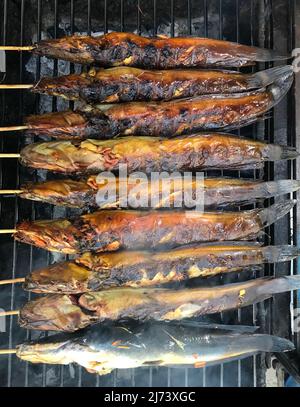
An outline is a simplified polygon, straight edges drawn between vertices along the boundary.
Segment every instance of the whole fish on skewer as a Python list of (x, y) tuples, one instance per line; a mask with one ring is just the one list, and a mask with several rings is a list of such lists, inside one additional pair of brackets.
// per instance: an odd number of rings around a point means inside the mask
[(19, 315), (19, 325), (28, 329), (49, 330), (71, 332), (81, 329), (94, 323), (109, 320), (124, 320), (129, 318), (141, 321), (148, 320), (176, 320), (221, 312), (232, 309), (236, 309), (269, 299), (273, 294), (300, 289), (300, 276), (286, 276), (278, 278), (266, 277), (222, 286), (175, 289), (157, 288), (115, 288), (94, 292), (90, 292), (79, 295), (55, 294), (49, 294), (30, 301), (21, 308)]
[[(138, 186), (140, 195), (148, 197), (144, 200), (147, 205), (141, 201), (138, 207), (127, 197), (134, 193), (134, 189), (137, 185), (136, 179), (129, 178), (117, 178), (115, 183), (110, 183), (101, 176), (92, 175), (88, 178), (79, 180), (66, 179), (52, 180), (36, 183), (28, 183), (22, 186), (17, 192), (21, 198), (51, 203), (55, 205), (88, 209), (98, 208), (105, 209), (122, 208), (122, 202), (127, 202), (127, 207), (136, 209), (143, 208), (155, 208), (174, 207), (179, 204), (183, 207), (193, 208), (192, 201), (187, 205), (183, 198), (183, 188), (191, 192), (191, 196), (194, 202), (196, 193), (203, 193), (203, 205), (205, 209), (212, 208), (225, 207), (230, 205), (234, 206), (252, 203), (257, 199), (264, 199), (280, 195), (291, 193), (300, 189), (300, 180), (281, 180), (264, 182), (242, 179), (226, 178), (184, 179), (175, 176), (167, 189), (162, 180), (155, 180), (139, 181)], [(112, 199), (106, 198), (107, 193)], [(1, 194), (6, 192), (2, 189)]]
[(84, 139), (89, 138), (106, 139), (122, 135), (173, 137), (184, 134), (188, 134), (200, 131), (226, 130), (243, 126), (253, 122), (277, 104), (287, 93), (293, 83), (293, 70), (291, 66), (285, 66), (280, 72), (271, 85), (259, 90), (243, 93), (209, 95), (171, 101), (149, 102), (131, 102), (119, 104), (108, 104), (86, 105), (74, 111), (56, 112), (30, 116), (26, 118), (24, 124), (25, 134), (45, 136), (49, 136), (59, 139)]
[(62, 97), (69, 100), (78, 100), (88, 103), (105, 103), (167, 100), (192, 97), (208, 94), (228, 94), (247, 91), (264, 87), (271, 84), (281, 74), (285, 75), (287, 70), (286, 66), (272, 68), (261, 72), (246, 74), (232, 71), (180, 70), (144, 70), (136, 68), (122, 66), (117, 68), (105, 69), (90, 69), (87, 73), (66, 75), (58, 77), (45, 77), (31, 87), (32, 92)]
[(256, 62), (264, 62), (288, 59), (291, 55), (283, 55), (276, 51), (225, 41), (205, 38), (191, 37), (178, 37), (174, 38), (162, 37), (146, 38), (133, 33), (117, 32), (112, 32), (98, 36), (81, 36), (75, 35), (58, 39), (43, 40), (31, 46), (20, 47), (14, 46), (1, 46), (0, 50), (26, 50), (38, 55), (61, 59), (82, 64), (94, 64), (106, 67), (124, 65), (158, 69), (173, 68), (196, 67), (238, 67), (252, 65)]
[(176, 211), (152, 211), (102, 210), (69, 219), (26, 221), (20, 223), (16, 226), (14, 237), (19, 241), (52, 251), (56, 251), (69, 254), (82, 253), (86, 251), (114, 251), (120, 249), (150, 249), (171, 248), (181, 245), (194, 243), (254, 239), (259, 236), (264, 228), (288, 213), (293, 207), (296, 201), (291, 200), (277, 203), (268, 208), (236, 212), (224, 212)]
[(110, 373), (113, 369), (121, 369), (151, 366), (169, 366), (174, 367), (191, 365), (198, 368), (215, 363), (225, 362), (237, 358), (242, 358), (258, 352), (284, 352), (294, 350), (294, 345), (288, 340), (270, 335), (255, 333), (255, 328), (251, 327), (204, 324), (196, 323), (162, 323), (154, 322), (141, 324), (132, 321), (127, 323), (105, 324), (98, 324), (74, 334), (59, 334), (18, 345), (16, 354), (20, 359), (34, 363), (61, 364), (66, 365), (74, 362), (86, 368), (89, 372), (102, 375)]
[(289, 261), (300, 255), (300, 249), (293, 246), (272, 246), (262, 247), (246, 242), (231, 242), (221, 244), (193, 245), (162, 252), (138, 251), (124, 251), (96, 254), (88, 252), (73, 260), (54, 264), (32, 272), (25, 278), (24, 289), (39, 293), (65, 293), (76, 294), (116, 287), (134, 287), (151, 286), (199, 277), (206, 277), (236, 271), (241, 271), (248, 267), (265, 263)]
[(61, 141), (44, 142), (30, 144), (21, 150), (20, 159), (22, 164), (37, 169), (44, 169), (65, 174), (97, 174), (102, 171), (118, 171), (121, 164), (126, 165), (127, 174), (137, 171), (141, 171), (149, 174), (156, 171), (162, 172), (220, 169), (239, 169), (262, 168), (264, 161), (273, 161), (296, 158), (298, 154), (294, 147), (282, 146), (238, 137), (233, 135), (212, 133), (169, 139), (164, 139), (145, 137), (124, 137), (111, 140), (86, 140), (81, 142)]

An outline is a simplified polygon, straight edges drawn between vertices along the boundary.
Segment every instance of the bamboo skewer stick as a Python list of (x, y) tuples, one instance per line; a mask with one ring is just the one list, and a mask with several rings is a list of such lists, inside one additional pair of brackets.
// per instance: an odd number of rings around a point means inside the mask
[(0, 285), (12, 284), (17, 283), (21, 283), (25, 281), (25, 278), (16, 278), (14, 279), (0, 280)]
[(0, 195), (11, 194), (19, 194), (23, 192), (21, 189), (8, 189), (6, 190), (0, 190)]
[(0, 84), (0, 89), (29, 89), (33, 87), (35, 85), (31, 84)]
[(17, 232), (17, 230), (15, 229), (0, 229), (0, 234), (12, 234)]
[(20, 125), (18, 126), (10, 126), (0, 127), (0, 132), (11, 131), (17, 131), (24, 130), (28, 129), (28, 126)]
[(0, 153), (0, 158), (20, 158), (20, 154), (18, 153)]
[(6, 311), (0, 312), (0, 317), (9, 316), (15, 315), (19, 315), (20, 311), (18, 310), (13, 310), (11, 311)]
[(0, 46), (0, 51), (30, 51), (34, 49), (36, 47), (34, 46), (8, 46), (4, 45), (6, 46)]
[(0, 349), (0, 355), (16, 354), (17, 353), (17, 349)]

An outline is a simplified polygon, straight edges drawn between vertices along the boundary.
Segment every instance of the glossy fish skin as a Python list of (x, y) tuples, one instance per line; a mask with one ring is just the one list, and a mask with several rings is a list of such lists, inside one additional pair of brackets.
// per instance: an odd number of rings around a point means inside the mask
[(84, 105), (80, 110), (49, 113), (38, 115), (30, 116), (25, 119), (25, 124), (28, 128), (26, 134), (33, 135), (48, 136), (58, 139), (76, 139), (80, 140), (88, 138), (107, 139), (123, 135), (172, 137), (202, 131), (226, 130), (243, 126), (253, 122), (279, 102), (289, 90), (293, 82), (293, 70), (291, 66), (285, 66), (284, 71), (268, 87), (255, 91), (243, 93), (209, 95), (171, 101), (146, 102), (133, 102), (114, 104)]
[(26, 221), (18, 224), (14, 235), (15, 239), (51, 251), (57, 251), (69, 254), (82, 253), (86, 251), (114, 251), (120, 249), (148, 249), (169, 248), (186, 244), (206, 242), (253, 239), (259, 235), (263, 228), (286, 214), (291, 210), (296, 202), (292, 200), (278, 203), (266, 209), (257, 209), (239, 212), (209, 212), (187, 211), (135, 211), (103, 210), (70, 219), (44, 220), (30, 222)]
[(61, 141), (46, 142), (29, 144), (21, 150), (21, 163), (26, 166), (32, 167), (36, 169), (44, 169), (65, 174), (97, 174), (102, 171), (118, 171), (121, 164), (126, 164), (128, 174), (137, 171), (141, 171), (149, 174), (156, 171), (161, 172), (218, 169), (236, 169), (261, 168), (264, 161), (272, 161), (296, 158), (298, 154), (293, 147), (281, 146), (248, 139), (244, 139), (233, 135), (225, 134), (211, 133), (171, 139), (163, 139), (152, 137), (125, 137), (109, 140), (86, 140), (81, 142)]
[(197, 70), (168, 70), (156, 71), (122, 66), (117, 68), (105, 69), (92, 69), (87, 73), (67, 75), (56, 77), (44, 77), (33, 87), (32, 92), (62, 97), (69, 100), (79, 100), (89, 103), (109, 103), (139, 101), (154, 101), (193, 97), (206, 94), (221, 94), (241, 92), (266, 86), (272, 83), (279, 73), (285, 74), (286, 67), (278, 67), (252, 74), (242, 74), (237, 72)]
[(148, 320), (179, 320), (209, 314), (217, 313), (232, 309), (237, 309), (270, 298), (273, 294), (300, 289), (300, 276), (287, 276), (278, 278), (268, 277), (214, 287), (186, 288), (177, 290), (160, 288), (114, 288), (102, 291), (85, 293), (78, 296), (63, 294), (49, 294), (29, 302), (20, 310), (19, 319), (20, 326), (29, 329), (48, 330), (72, 332), (85, 327), (94, 323), (108, 320), (113, 321), (124, 320), (129, 318), (141, 321)]
[(269, 352), (281, 352), (293, 350), (294, 346), (291, 342), (285, 339), (268, 335), (244, 332), (237, 327), (237, 331), (220, 326), (219, 327), (191, 324), (158, 323), (153, 322), (141, 324), (130, 321), (130, 323), (103, 324), (95, 325), (72, 335), (60, 334), (25, 343), (17, 346), (17, 355), (20, 359), (34, 363), (63, 364), (76, 363), (86, 368), (89, 372), (102, 375), (110, 373), (113, 369), (133, 368), (149, 366), (156, 366), (187, 365), (199, 367), (227, 360), (231, 358), (247, 356), (260, 351)]
[(248, 266), (272, 262), (290, 261), (300, 255), (300, 250), (293, 246), (277, 246), (258, 247), (245, 242), (233, 242), (225, 245), (215, 244), (183, 247), (166, 252), (142, 252), (132, 251), (95, 254), (88, 252), (72, 261), (58, 263), (32, 272), (25, 278), (24, 288), (38, 293), (53, 293), (76, 294), (116, 287), (134, 287), (151, 286), (198, 277), (206, 277), (218, 274), (239, 271)]
[(193, 67), (239, 67), (253, 64), (259, 62), (287, 59), (287, 56), (281, 55), (275, 51), (271, 50), (253, 47), (225, 41), (204, 38), (190, 37), (164, 38), (150, 38), (142, 37), (132, 33), (111, 32), (97, 37), (85, 36), (73, 36), (41, 41), (35, 45), (34, 53), (54, 58), (62, 59), (81, 64), (95, 64), (105, 67), (118, 66), (122, 65), (159, 69)]
[[(22, 198), (45, 202), (60, 206), (75, 207), (83, 209), (113, 209), (122, 207), (122, 200), (126, 198), (132, 189), (136, 186), (136, 182), (130, 178), (116, 180), (116, 189), (114, 184), (110, 186), (103, 182), (95, 176), (90, 176), (89, 178), (76, 181), (69, 179), (54, 180), (37, 183), (27, 183), (21, 187), (22, 192), (19, 196)], [(189, 188), (193, 193), (192, 197), (195, 199), (195, 191), (203, 191), (204, 203), (205, 208), (215, 209), (229, 205), (239, 205), (248, 204), (258, 199), (264, 199), (275, 196), (282, 195), (296, 191), (300, 188), (300, 181), (294, 180), (282, 180), (266, 182), (262, 182), (243, 179), (225, 178), (205, 178), (204, 181), (195, 179), (183, 181), (185, 188)], [(143, 194), (148, 195), (148, 202), (151, 208), (158, 209), (165, 206), (168, 201), (171, 208), (180, 198), (183, 208), (186, 204), (182, 198), (182, 178), (174, 179), (173, 191), (169, 189), (168, 194), (164, 188), (165, 199), (161, 197), (162, 189), (162, 183), (151, 180), (144, 183), (140, 182), (139, 187), (144, 186), (143, 190)], [(101, 200), (98, 191), (103, 192), (107, 190), (112, 192), (111, 196), (116, 193), (116, 199), (112, 201), (102, 198)], [(156, 191), (157, 203), (152, 203), (151, 195)], [(129, 208), (131, 208), (131, 200), (126, 199), (128, 203)], [(142, 205), (134, 209), (140, 209), (144, 207)]]

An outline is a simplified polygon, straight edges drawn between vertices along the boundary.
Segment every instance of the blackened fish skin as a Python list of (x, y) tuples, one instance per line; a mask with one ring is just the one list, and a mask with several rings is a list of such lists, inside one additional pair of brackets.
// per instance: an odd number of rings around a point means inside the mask
[(39, 115), (29, 116), (24, 120), (27, 127), (26, 134), (49, 136), (59, 139), (84, 139), (88, 138), (105, 139), (123, 135), (173, 137), (200, 131), (225, 130), (236, 128), (252, 123), (260, 116), (279, 103), (289, 90), (293, 82), (293, 70), (291, 66), (287, 66), (283, 69), (269, 86), (255, 91), (242, 93), (207, 95), (192, 98), (144, 103), (145, 102), (132, 102), (116, 104), (109, 104), (87, 105), (75, 111), (56, 112)]
[(231, 42), (212, 39), (192, 37), (160, 38), (146, 38), (132, 33), (118, 32), (113, 32), (96, 37), (86, 36), (71, 36), (58, 39), (44, 40), (36, 44), (33, 50), (35, 54), (66, 60), (76, 63), (87, 64), (95, 64), (106, 67), (125, 65), (153, 69), (200, 67), (238, 67), (252, 65), (256, 62), (262, 62), (287, 59), (287, 55), (280, 55), (276, 51), (243, 45)]
[(87, 73), (66, 75), (57, 77), (44, 77), (30, 90), (33, 92), (62, 97), (69, 100), (79, 100), (89, 103), (110, 103), (140, 101), (154, 101), (193, 97), (208, 94), (227, 94), (247, 91), (264, 87), (272, 83), (279, 74), (284, 75), (290, 67), (276, 67), (258, 73), (244, 74), (232, 71), (202, 70), (144, 70), (136, 68), (122, 66), (108, 69), (90, 69)]
[(184, 134), (189, 134), (200, 131), (226, 130), (241, 126), (255, 121), (257, 117), (268, 111), (273, 105), (272, 94), (266, 91), (256, 91), (246, 94), (205, 96), (191, 99), (181, 99), (173, 101), (153, 102), (146, 103), (142, 102), (131, 102), (119, 104), (103, 105), (88, 105), (79, 110), (49, 113), (38, 115), (28, 116), (25, 120), (25, 125), (29, 128), (24, 132), (28, 135), (49, 136), (58, 139), (76, 139), (80, 140), (88, 138), (103, 139), (110, 139), (114, 137), (123, 135), (172, 137)]
[(52, 251), (57, 251), (70, 254), (81, 253), (88, 251), (114, 251), (120, 249), (155, 249), (170, 248), (186, 244), (207, 242), (243, 240), (255, 239), (265, 227), (271, 224), (276, 220), (285, 215), (292, 209), (296, 201), (292, 200), (277, 203), (268, 208), (236, 212), (209, 212), (173, 210), (169, 211), (139, 211), (117, 210), (102, 210), (69, 219), (45, 220), (19, 223), (16, 227), (15, 239), (30, 244)]

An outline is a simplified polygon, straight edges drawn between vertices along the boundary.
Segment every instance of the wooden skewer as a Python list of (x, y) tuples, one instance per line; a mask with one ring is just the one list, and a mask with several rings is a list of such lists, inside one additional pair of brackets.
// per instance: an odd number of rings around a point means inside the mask
[(15, 354), (17, 353), (17, 349), (0, 349), (0, 355)]
[(0, 280), (0, 285), (12, 284), (16, 283), (20, 283), (25, 282), (25, 278), (16, 278), (14, 279)]
[(11, 190), (9, 189), (5, 190), (0, 190), (0, 195), (11, 194), (19, 194), (23, 192), (22, 190), (12, 189)]
[(17, 131), (24, 130), (28, 129), (28, 126), (21, 125), (19, 126), (10, 126), (0, 127), (0, 132), (11, 131)]
[(20, 158), (21, 155), (18, 153), (0, 153), (0, 158)]
[(17, 232), (17, 230), (15, 229), (0, 229), (0, 234), (12, 234)]
[(34, 46), (0, 46), (0, 51), (30, 51), (34, 49), (36, 47)]
[(20, 311), (18, 310), (14, 310), (10, 311), (6, 311), (0, 312), (0, 317), (15, 315), (19, 315)]
[(29, 89), (33, 87), (35, 85), (29, 84), (0, 84), (0, 89)]

